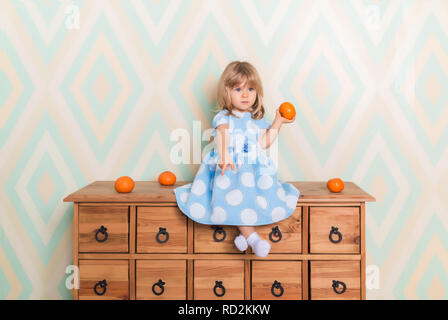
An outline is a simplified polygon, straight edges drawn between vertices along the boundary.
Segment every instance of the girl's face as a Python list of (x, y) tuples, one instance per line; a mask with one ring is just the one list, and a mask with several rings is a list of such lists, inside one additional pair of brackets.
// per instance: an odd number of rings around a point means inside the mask
[(239, 111), (245, 112), (249, 110), (255, 102), (257, 95), (255, 88), (251, 87), (245, 81), (245, 83), (230, 89), (230, 93), (231, 101), (232, 105)]

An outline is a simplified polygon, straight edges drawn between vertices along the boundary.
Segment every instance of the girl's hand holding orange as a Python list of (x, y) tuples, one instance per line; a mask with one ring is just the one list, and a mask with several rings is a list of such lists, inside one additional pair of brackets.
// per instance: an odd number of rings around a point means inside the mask
[(224, 159), (221, 159), (220, 163), (218, 164), (221, 169), (222, 169), (221, 174), (222, 176), (226, 170), (227, 170), (230, 166), (233, 171), (235, 168), (235, 166), (232, 159), (231, 158), (229, 154), (226, 154), (224, 157)]
[(285, 102), (281, 104), (279, 108), (279, 111), (282, 117), (287, 119), (292, 121), (296, 114), (296, 112), (295, 108), (292, 103), (288, 102)]
[(281, 107), (278, 107), (276, 111), (276, 115), (274, 121), (274, 122), (278, 122), (282, 124), (286, 123), (290, 123), (294, 122), (296, 117), (295, 113), (294, 112), (294, 116), (290, 119), (283, 117), (280, 111), (281, 109)]

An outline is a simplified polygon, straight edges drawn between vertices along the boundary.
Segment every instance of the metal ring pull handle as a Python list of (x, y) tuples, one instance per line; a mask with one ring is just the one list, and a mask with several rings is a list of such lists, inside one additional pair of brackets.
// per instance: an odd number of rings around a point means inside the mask
[[(273, 296), (278, 297), (282, 296), (284, 292), (284, 290), (281, 284), (281, 283), (276, 280), (274, 280), (274, 282), (271, 288), (271, 292)], [(280, 293), (276, 293), (275, 290), (276, 289), (280, 289)]]
[[(156, 295), (158, 296), (163, 294), (165, 289), (164, 288), (165, 282), (163, 282), (160, 278), (159, 281), (153, 284), (152, 288), (152, 292)], [(161, 291), (160, 292), (156, 292), (156, 287), (159, 287)]]
[[(96, 232), (95, 237), (96, 241), (101, 242), (105, 242), (108, 238), (107, 228), (106, 228), (102, 225)], [(98, 236), (100, 232), (101, 233), (105, 236), (101, 239)]]
[[(104, 278), (104, 280), (100, 281), (95, 284), (94, 289), (95, 294), (100, 295), (104, 295), (106, 292), (107, 286), (107, 282)], [(98, 291), (98, 288), (100, 288), (100, 291)]]
[[(278, 226), (275, 226), (269, 234), (269, 239), (273, 242), (275, 243), (281, 241), (282, 239), (282, 234)], [(278, 239), (273, 239), (273, 237), (275, 237)]]
[[(166, 228), (159, 227), (159, 231), (156, 236), (156, 238), (157, 242), (163, 244), (161, 243), (166, 243), (169, 239), (169, 234), (166, 230)], [(165, 235), (165, 239), (163, 240), (160, 239), (161, 234), (162, 235)]]
[[(332, 284), (333, 290), (334, 290), (336, 294), (343, 294), (346, 290), (346, 285), (345, 283), (341, 281), (333, 280)], [(339, 287), (340, 285), (342, 289), (338, 289)]]
[[(214, 240), (217, 242), (221, 242), (225, 240), (226, 238), (226, 231), (220, 226), (212, 226), (213, 229), (215, 229), (213, 236)], [(222, 235), (222, 237), (220, 238), (218, 238), (218, 235)]]
[[(222, 281), (215, 281), (215, 285), (213, 290), (215, 295), (219, 297), (220, 297), (224, 296), (226, 291), (224, 286), (222, 285)], [(219, 288), (223, 291), (220, 293), (218, 293), (217, 290)]]
[[(342, 234), (339, 231), (337, 227), (332, 226), (331, 229), (329, 236), (329, 240), (333, 243), (336, 243), (334, 244), (341, 242), (343, 237), (342, 238)], [(336, 241), (333, 237), (333, 235), (337, 235), (338, 237)]]

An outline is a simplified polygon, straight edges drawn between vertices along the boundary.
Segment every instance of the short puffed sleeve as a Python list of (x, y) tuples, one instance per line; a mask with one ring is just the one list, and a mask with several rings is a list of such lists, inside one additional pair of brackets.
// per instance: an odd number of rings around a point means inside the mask
[(226, 111), (224, 109), (217, 114), (215, 116), (212, 121), (212, 128), (213, 126), (212, 134), (211, 134), (214, 138), (216, 135), (216, 129), (219, 125), (224, 124), (228, 124), (229, 120), (228, 121), (228, 116), (225, 115)]
[(257, 124), (260, 129), (268, 129), (270, 128), (270, 124), (267, 122), (265, 117), (263, 117), (263, 118), (257, 121)]
[(225, 116), (225, 111), (221, 111), (217, 114), (216, 114), (212, 122), (212, 127), (216, 129), (219, 125), (223, 124), (227, 124), (228, 122), (228, 116)]
[(264, 116), (263, 118), (256, 121), (256, 123), (259, 129), (257, 132), (256, 136), (256, 140), (258, 141), (261, 131), (261, 130), (265, 129), (269, 129), (270, 127), (270, 125), (265, 118)]

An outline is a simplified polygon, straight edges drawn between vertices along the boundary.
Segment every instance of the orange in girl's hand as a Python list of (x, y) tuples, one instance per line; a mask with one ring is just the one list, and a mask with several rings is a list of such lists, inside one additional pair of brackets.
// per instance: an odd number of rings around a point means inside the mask
[(327, 188), (332, 192), (339, 192), (343, 190), (344, 189), (344, 185), (343, 181), (339, 178), (334, 178), (327, 181)]
[(120, 193), (128, 193), (132, 191), (135, 185), (135, 183), (132, 178), (131, 178), (128, 176), (123, 176), (115, 180), (115, 190)]
[(176, 178), (175, 174), (169, 171), (165, 171), (160, 174), (158, 180), (161, 185), (165, 185), (167, 186), (172, 185), (176, 182)]
[(296, 114), (295, 108), (294, 107), (291, 103), (287, 102), (285, 102), (280, 105), (279, 113), (280, 111), (281, 116), (289, 120), (292, 120)]

